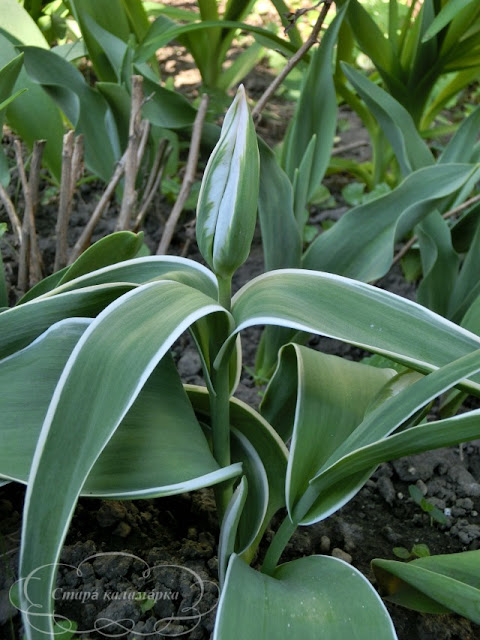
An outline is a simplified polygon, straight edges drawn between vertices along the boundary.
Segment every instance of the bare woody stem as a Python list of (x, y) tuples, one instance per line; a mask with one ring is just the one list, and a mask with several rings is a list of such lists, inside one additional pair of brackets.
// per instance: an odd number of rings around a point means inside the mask
[(28, 286), (32, 286), (42, 279), (41, 257), (38, 247), (35, 222), (35, 212), (38, 201), (38, 196), (41, 165), (46, 140), (35, 141), (33, 148), (28, 181), (25, 169), (20, 141), (17, 138), (14, 142), (15, 155), (25, 201), (25, 208), (22, 227), (22, 242), (19, 259), (18, 288), (24, 292)]
[(190, 147), (184, 177), (179, 195), (173, 207), (165, 226), (163, 234), (157, 250), (157, 255), (162, 255), (167, 253), (169, 247), (179, 218), (187, 200), (194, 182), (198, 159), (203, 126), (208, 106), (208, 96), (203, 93), (199, 108), (194, 122)]
[[(445, 220), (456, 215), (466, 209), (470, 206), (480, 201), (480, 194), (477, 194), (460, 205), (452, 209), (447, 212), (442, 216)], [(418, 236), (413, 235), (398, 252), (393, 259), (392, 265), (398, 263), (406, 254), (418, 240)]]
[(299, 62), (302, 58), (317, 41), (325, 19), (328, 12), (334, 0), (325, 0), (322, 9), (310, 35), (303, 45), (297, 50), (287, 62), (285, 66), (279, 74), (267, 88), (260, 98), (252, 111), (252, 116), (255, 122), (258, 122), (261, 113), (267, 103), (291, 71)]
[(73, 194), (72, 183), (73, 156), (74, 150), (74, 140), (75, 134), (72, 129), (63, 137), (62, 164), (62, 169), (58, 212), (56, 226), (56, 249), (54, 267), (54, 271), (58, 271), (66, 265), (68, 244), (67, 243), (67, 235)]
[(116, 227), (116, 230), (124, 230), (129, 228), (133, 211), (136, 204), (137, 196), (135, 185), (139, 163), (138, 156), (138, 152), (142, 136), (140, 131), (141, 117), (141, 110), (143, 103), (143, 77), (135, 74), (132, 78), (132, 86), (131, 109), (129, 127), (129, 139), (125, 163), (125, 173), (124, 190), (120, 212)]

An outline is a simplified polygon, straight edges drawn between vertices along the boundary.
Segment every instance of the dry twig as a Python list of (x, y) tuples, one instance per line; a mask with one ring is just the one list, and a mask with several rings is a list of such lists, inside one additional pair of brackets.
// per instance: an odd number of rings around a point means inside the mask
[(137, 196), (135, 185), (139, 165), (138, 156), (138, 151), (142, 134), (140, 130), (141, 118), (141, 110), (143, 103), (143, 77), (135, 74), (132, 78), (132, 85), (131, 108), (129, 128), (129, 139), (126, 153), (124, 189), (120, 212), (116, 227), (116, 231), (129, 229), (132, 213), (136, 204)]
[(177, 199), (166, 223), (163, 234), (156, 253), (159, 255), (166, 254), (170, 245), (172, 237), (178, 221), (195, 179), (195, 174), (197, 165), (203, 125), (207, 110), (208, 104), (208, 97), (205, 93), (202, 97), (200, 105), (194, 122), (190, 147), (184, 177), (178, 198)]
[[(447, 219), (456, 215), (466, 209), (473, 204), (480, 201), (480, 194), (477, 194), (463, 203), (445, 213), (442, 217), (445, 219)], [(393, 259), (392, 265), (398, 263), (408, 252), (417, 241), (418, 237), (414, 235), (405, 244), (398, 252)]]
[(327, 14), (334, 0), (324, 0), (322, 9), (309, 37), (302, 46), (287, 62), (285, 66), (279, 74), (267, 88), (260, 98), (252, 111), (252, 116), (255, 122), (258, 122), (260, 115), (266, 104), (290, 72), (299, 62), (312, 46), (316, 43), (324, 21)]
[(75, 134), (72, 129), (63, 137), (62, 162), (62, 169), (60, 189), (59, 205), (56, 226), (56, 248), (54, 266), (54, 271), (57, 271), (65, 266), (67, 261), (67, 234), (70, 216), (73, 193), (72, 182), (74, 185), (73, 176), (73, 166), (74, 138)]
[(164, 173), (165, 165), (169, 155), (167, 148), (168, 144), (167, 140), (161, 140), (159, 143), (153, 166), (148, 178), (138, 213), (133, 226), (133, 231), (137, 232), (143, 223), (149, 207), (158, 189)]
[(23, 291), (37, 283), (42, 278), (41, 257), (38, 247), (35, 224), (35, 212), (38, 202), (38, 198), (41, 164), (46, 140), (41, 140), (34, 143), (28, 181), (27, 179), (20, 140), (16, 139), (14, 143), (15, 154), (25, 201), (25, 208), (22, 226), (22, 241), (19, 260), (18, 288)]
[(21, 246), (22, 240), (22, 228), (20, 220), (16, 212), (15, 207), (13, 203), (2, 184), (0, 182), (0, 198), (5, 208), (10, 221), (17, 245)]

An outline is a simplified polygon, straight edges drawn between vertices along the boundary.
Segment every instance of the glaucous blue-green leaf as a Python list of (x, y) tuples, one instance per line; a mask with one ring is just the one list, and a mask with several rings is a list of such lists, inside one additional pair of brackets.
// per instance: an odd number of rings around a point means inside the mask
[(480, 550), (452, 554), (434, 555), (422, 558), (406, 563), (380, 559), (373, 560), (372, 566), (381, 590), (387, 600), (418, 611), (430, 613), (445, 613), (454, 612), (471, 620), (480, 625)]
[(349, 65), (342, 64), (342, 70), (365, 102), (377, 120), (393, 148), (404, 177), (416, 170), (434, 163), (434, 157), (425, 142), (419, 134), (411, 116), (405, 108), (388, 93), (372, 82), (362, 74)]
[[(167, 495), (191, 490), (224, 480), (233, 474), (235, 467), (220, 470), (211, 453), (170, 357), (165, 356), (150, 376), (138, 397), (93, 467), (82, 490), (82, 495), (115, 498), (134, 498)], [(26, 483), (40, 432), (51, 399), (61, 374), (74, 347), (92, 321), (91, 319), (74, 318), (59, 322), (51, 327), (28, 347), (0, 361), (0, 385), (2, 392), (0, 399), (2, 446), (0, 453), (0, 476)], [(31, 401), (25, 403), (27, 395)]]
[(218, 570), (220, 586), (222, 588), (228, 565), (229, 558), (235, 550), (235, 545), (239, 523), (248, 493), (248, 482), (246, 476), (242, 476), (241, 480), (234, 492), (223, 517), (220, 533), (218, 547)]
[(323, 519), (339, 508), (359, 490), (379, 463), (412, 454), (477, 438), (480, 433), (479, 411), (470, 412), (449, 420), (425, 423), (419, 426), (406, 428), (398, 434), (390, 435), (400, 427), (408, 427), (410, 419), (432, 400), (463, 380), (480, 370), (480, 351), (475, 351), (433, 372), (424, 378), (400, 388), (393, 397), (380, 397), (381, 404), (375, 403), (364, 419), (357, 427), (337, 448), (324, 463), (297, 504), (293, 514), (295, 521), (307, 524)]
[(277, 369), (267, 389), (262, 405), (262, 414), (279, 432), (285, 440), (291, 438), (286, 484), (287, 507), (291, 515), (295, 505), (308, 487), (310, 481), (322, 466), (343, 442), (347, 439), (363, 420), (369, 406), (385, 384), (397, 373), (391, 369), (382, 369), (324, 354), (308, 348), (293, 344), (283, 348)]
[[(232, 303), (232, 312), (236, 325), (235, 333), (254, 325), (272, 324), (338, 339), (386, 356), (411, 368), (424, 372), (431, 371), (479, 348), (480, 338), (440, 316), (411, 301), (369, 285), (333, 274), (303, 270), (285, 269), (261, 275), (243, 287), (234, 297)], [(461, 384), (477, 393), (480, 389), (478, 378)]]
[(188, 259), (175, 256), (146, 256), (123, 261), (119, 263), (115, 263), (65, 282), (45, 294), (42, 299), (62, 293), (88, 287), (118, 283), (141, 284), (151, 280), (157, 280), (164, 279), (178, 281), (197, 289), (216, 300), (218, 296), (217, 282), (213, 274), (201, 264)]
[(443, 150), (438, 159), (439, 163), (471, 162), (470, 161), (474, 162), (473, 156), (477, 139), (477, 134), (480, 127), (480, 104), (468, 117), (461, 122), (458, 128)]
[(256, 638), (282, 640), (337, 640), (345, 638), (394, 640), (397, 636), (391, 620), (380, 598), (369, 582), (358, 570), (342, 561), (328, 556), (314, 556), (306, 557), (278, 566), (271, 576), (261, 573), (250, 567), (235, 553), (231, 558), (219, 604), (213, 640), (232, 638), (239, 640), (249, 640)]
[(416, 229), (422, 265), (423, 277), (417, 289), (417, 301), (421, 304), (446, 317), (451, 317), (448, 312), (452, 295), (457, 287), (457, 281), (460, 259), (452, 244), (450, 228), (438, 211), (434, 211), (421, 222)]
[(22, 47), (25, 67), (31, 80), (42, 86), (58, 105), (75, 128), (77, 134), (84, 134), (85, 160), (88, 168), (101, 178), (108, 182), (113, 172), (115, 163), (120, 157), (120, 148), (118, 135), (112, 114), (106, 101), (101, 94), (90, 87), (75, 66), (49, 51), (35, 47)]
[[(52, 610), (51, 591), (55, 573), (54, 569), (77, 499), (94, 464), (133, 404), (156, 366), (177, 338), (197, 319), (216, 312), (227, 312), (210, 298), (190, 287), (171, 281), (159, 281), (142, 285), (112, 303), (92, 322), (75, 347), (57, 384), (42, 427), (32, 464), (26, 496), (20, 566), (20, 578), (26, 578), (38, 565), (50, 566), (45, 584), (37, 585), (27, 594), (40, 605), (35, 611), (43, 615), (25, 614), (24, 618), (28, 640), (35, 638), (30, 623), (46, 634), (52, 634)], [(62, 477), (62, 493), (58, 492), (58, 477)], [(72, 429), (65, 429), (65, 424), (72, 424)]]
[(25, 347), (53, 324), (63, 319), (71, 317), (94, 317), (113, 301), (132, 289), (135, 285), (114, 283), (95, 287), (86, 287), (79, 290), (66, 292), (57, 296), (35, 299), (30, 302), (9, 309), (0, 314), (0, 357), (5, 357)]
[(329, 230), (321, 234), (312, 244), (304, 256), (303, 264), (305, 268), (327, 271), (366, 281), (375, 280), (386, 274), (392, 264), (394, 244), (430, 213), (434, 207), (439, 205), (462, 188), (475, 172), (475, 165), (449, 164), (442, 164), (420, 169), (412, 173), (392, 192), (350, 210)]

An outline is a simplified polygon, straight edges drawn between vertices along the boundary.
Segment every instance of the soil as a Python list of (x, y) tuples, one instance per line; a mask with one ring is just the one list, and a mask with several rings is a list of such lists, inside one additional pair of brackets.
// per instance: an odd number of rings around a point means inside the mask
[[(202, 640), (211, 638), (218, 598), (217, 543), (219, 530), (212, 490), (206, 489), (189, 494), (152, 500), (118, 502), (80, 499), (62, 553), (56, 592), (57, 613), (79, 622), (79, 636), (84, 640), (118, 636), (125, 639), (179, 637)], [(337, 556), (353, 564), (375, 584), (369, 562), (376, 557), (395, 559), (393, 547), (412, 548), (413, 544), (425, 543), (432, 554), (449, 553), (480, 548), (480, 440), (457, 448), (443, 449), (381, 465), (357, 496), (327, 521), (297, 531), (286, 548), (282, 561), (317, 553)], [(20, 616), (9, 603), (8, 594), (16, 575), (24, 487), (12, 483), (0, 488), (0, 640), (21, 638)], [(480, 627), (458, 616), (425, 616), (387, 603), (400, 640), (472, 640), (480, 637)], [(90, 182), (78, 192), (68, 240), (72, 247), (90, 214), (104, 185)], [(56, 201), (41, 206), (36, 217), (46, 276), (50, 272), (53, 260)], [(201, 365), (191, 341), (186, 334), (174, 345), (178, 370), (186, 383), (201, 383)], [(155, 252), (170, 204), (161, 196), (155, 202), (144, 226), (146, 243)], [(319, 226), (326, 218), (337, 219), (345, 209), (340, 188), (351, 179), (343, 174), (327, 180), (337, 204), (334, 209), (313, 211), (313, 221)], [(408, 486), (415, 484), (434, 505), (450, 514), (445, 525), (434, 522), (409, 496)], [(17, 256), (8, 234), (0, 242), (13, 304), (19, 294), (15, 289)], [(332, 340), (313, 338), (309, 345), (324, 351), (359, 361), (366, 353)], [(293, 107), (278, 100), (270, 109), (280, 116), (264, 121), (270, 141), (282, 138), (286, 116)], [(237, 272), (236, 287), (263, 271), (263, 259), (258, 236), (248, 262)], [(414, 285), (406, 285), (399, 271), (395, 269), (378, 285), (410, 298), (415, 297)], [(200, 259), (187, 224), (179, 229), (170, 252), (180, 254), (189, 245), (189, 257)], [(254, 406), (258, 406), (261, 391), (245, 369), (237, 395)], [(341, 113), (351, 124), (341, 135), (340, 145), (364, 139), (365, 134), (353, 114)], [(252, 367), (261, 329), (252, 329), (243, 336), (244, 362)], [(113, 204), (98, 227), (95, 239), (111, 232), (118, 210)], [(265, 85), (268, 68), (261, 67), (245, 81), (249, 90)], [(116, 599), (114, 594), (129, 592), (144, 593), (140, 600)], [(280, 513), (265, 534), (268, 543), (282, 518)], [(353, 153), (368, 154), (368, 147), (358, 147)], [(149, 593), (156, 593), (156, 602), (148, 598)], [(185, 216), (184, 224), (191, 220), (192, 213)]]

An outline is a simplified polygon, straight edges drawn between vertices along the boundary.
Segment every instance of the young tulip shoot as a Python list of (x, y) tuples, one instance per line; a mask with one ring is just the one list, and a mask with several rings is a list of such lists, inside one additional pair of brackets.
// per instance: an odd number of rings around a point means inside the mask
[(255, 228), (259, 185), (259, 155), (255, 129), (248, 107), (244, 87), (240, 86), (233, 102), (226, 114), (219, 140), (207, 164), (200, 191), (197, 210), (197, 242), (203, 257), (218, 277), (229, 279), (238, 267), (244, 263), (248, 256)]

